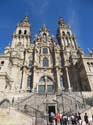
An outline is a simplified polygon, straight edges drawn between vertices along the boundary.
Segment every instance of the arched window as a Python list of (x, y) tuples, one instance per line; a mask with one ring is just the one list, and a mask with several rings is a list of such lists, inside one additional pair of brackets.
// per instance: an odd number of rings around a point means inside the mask
[(23, 33), (21, 32), (23, 31), (19, 30), (19, 34)]
[(43, 38), (46, 42), (47, 39), (47, 37), (46, 33), (43, 33)]
[(26, 35), (27, 34), (27, 30), (24, 30), (24, 34)]
[(48, 54), (48, 49), (47, 48), (43, 48), (43, 54)]
[(62, 35), (65, 36), (65, 32), (63, 30)]
[(46, 33), (43, 33), (43, 36), (46, 37)]
[(43, 67), (48, 67), (49, 66), (49, 62), (47, 58), (45, 58), (47, 57), (43, 58)]
[(90, 66), (90, 64), (91, 63), (87, 62), (88, 66)]
[(67, 35), (70, 36), (70, 32), (67, 32)]
[(32, 76), (30, 76), (32, 75), (28, 76), (27, 83), (27, 88), (30, 88), (31, 90), (32, 86)]

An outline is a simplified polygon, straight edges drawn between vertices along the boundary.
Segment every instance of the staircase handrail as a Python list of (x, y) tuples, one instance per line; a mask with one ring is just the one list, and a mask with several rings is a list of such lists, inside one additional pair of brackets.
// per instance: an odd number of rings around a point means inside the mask
[[(72, 98), (78, 102), (81, 102), (74, 97), (64, 92), (65, 93), (62, 93), (55, 96), (60, 96), (65, 95)], [(80, 97), (83, 101), (83, 98), (79, 96), (76, 97)]]
[(10, 101), (6, 98), (1, 101), (0, 102), (0, 107), (5, 101), (8, 102), (10, 105)]
[(33, 95), (35, 94), (31, 95), (23, 99), (19, 102), (15, 104), (15, 106), (20, 104), (27, 100), (33, 96), (35, 96)]

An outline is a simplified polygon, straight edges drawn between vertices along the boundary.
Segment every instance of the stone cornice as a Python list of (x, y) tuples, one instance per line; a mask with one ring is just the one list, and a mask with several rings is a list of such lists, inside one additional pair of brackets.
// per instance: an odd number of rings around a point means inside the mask
[(9, 58), (11, 56), (7, 55), (0, 55), (0, 58)]

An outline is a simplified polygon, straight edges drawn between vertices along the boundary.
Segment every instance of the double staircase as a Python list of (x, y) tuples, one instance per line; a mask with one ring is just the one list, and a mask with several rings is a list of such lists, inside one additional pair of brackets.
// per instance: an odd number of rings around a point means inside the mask
[(8, 108), (10, 107), (10, 111), (12, 106), (13, 108), (11, 109), (16, 111), (16, 113), (18, 112), (23, 114), (31, 118), (32, 120), (32, 125), (37, 125), (35, 124), (40, 125), (47, 124), (47, 119), (48, 121), (47, 117), (48, 119), (46, 112), (46, 108), (47, 104), (51, 104), (50, 105), (55, 101), (57, 106), (57, 111), (60, 111), (60, 113), (67, 113), (69, 114), (78, 112), (83, 113), (86, 111), (89, 111), (91, 109), (92, 103), (88, 103), (90, 102), (93, 101), (92, 96), (90, 99), (91, 101), (88, 101), (89, 98), (85, 98), (82, 94), (83, 93), (77, 92), (59, 92), (55, 94), (48, 94), (50, 95), (35, 93), (24, 94), (24, 95), (20, 93), (16, 95), (16, 94), (13, 96), (13, 95), (11, 96), (14, 97), (14, 102), (14, 104), (11, 104), (11, 100), (9, 103), (8, 99), (4, 98), (0, 101), (0, 106), (2, 109), (5, 105), (7, 109)]

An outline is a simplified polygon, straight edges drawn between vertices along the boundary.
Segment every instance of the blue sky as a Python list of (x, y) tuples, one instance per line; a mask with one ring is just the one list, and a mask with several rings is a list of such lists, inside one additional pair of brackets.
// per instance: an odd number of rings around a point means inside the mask
[(82, 47), (87, 53), (87, 48), (91, 48), (89, 49), (93, 50), (93, 0), (0, 0), (0, 52), (2, 52), (5, 47), (12, 41), (12, 34), (15, 30), (16, 26), (16, 24), (22, 20), (25, 15), (29, 16), (31, 25), (32, 35), (34, 38), (34, 35), (38, 33), (39, 30), (43, 24), (47, 24), (46, 25), (52, 34), (56, 36), (56, 34), (58, 19), (59, 17), (63, 17), (66, 22), (71, 26), (72, 30), (76, 37), (77, 41), (77, 42), (81, 48)]

